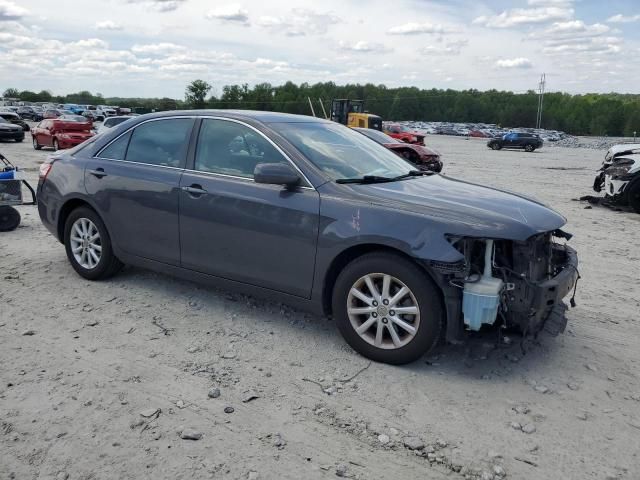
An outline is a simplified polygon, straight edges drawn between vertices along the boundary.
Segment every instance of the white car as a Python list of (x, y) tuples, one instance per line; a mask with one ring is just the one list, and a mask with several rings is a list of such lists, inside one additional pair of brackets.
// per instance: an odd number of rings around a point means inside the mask
[(597, 175), (593, 187), (596, 192), (604, 191), (606, 199), (618, 204), (630, 206), (635, 212), (640, 213), (640, 144), (629, 143), (612, 146), (606, 154), (604, 162)]
[(134, 117), (130, 116), (111, 116), (105, 118), (103, 122), (98, 129), (96, 133), (100, 134)]

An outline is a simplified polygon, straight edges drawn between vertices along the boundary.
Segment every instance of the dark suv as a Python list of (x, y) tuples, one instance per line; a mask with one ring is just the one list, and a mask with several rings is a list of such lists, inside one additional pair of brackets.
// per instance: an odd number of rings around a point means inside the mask
[(501, 137), (492, 138), (487, 142), (487, 146), (495, 150), (499, 150), (503, 148), (516, 149), (523, 149), (528, 152), (532, 152), (537, 149), (541, 148), (543, 145), (543, 140), (538, 135), (526, 133), (516, 133), (512, 132), (504, 135)]
[(577, 254), (566, 245), (565, 218), (545, 205), (521, 196), (422, 171), (379, 144), (340, 124), (318, 118), (275, 113), (226, 110), (167, 112), (136, 117), (72, 149), (52, 157), (42, 165), (38, 190), (39, 214), (45, 226), (64, 244), (70, 263), (78, 274), (93, 281), (115, 275), (124, 263), (260, 295), (334, 317), (345, 339), (359, 352), (375, 360), (398, 364), (415, 360), (442, 339), (461, 340), (467, 331), (498, 321), (530, 332), (561, 331), (566, 323), (563, 299), (574, 287), (577, 276)]

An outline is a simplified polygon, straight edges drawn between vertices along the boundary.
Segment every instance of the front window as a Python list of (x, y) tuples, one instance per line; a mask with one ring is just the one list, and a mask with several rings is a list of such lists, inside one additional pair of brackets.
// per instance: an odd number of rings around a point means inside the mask
[(249, 178), (253, 178), (255, 167), (260, 163), (288, 163), (281, 153), (263, 137), (245, 125), (230, 121), (214, 119), (203, 119), (197, 146), (195, 161), (195, 169), (199, 171)]
[(309, 123), (276, 123), (269, 125), (292, 144), (314, 164), (332, 179), (354, 179), (366, 176), (395, 177), (407, 174), (414, 169), (412, 165), (381, 145), (346, 127), (335, 123), (311, 122)]

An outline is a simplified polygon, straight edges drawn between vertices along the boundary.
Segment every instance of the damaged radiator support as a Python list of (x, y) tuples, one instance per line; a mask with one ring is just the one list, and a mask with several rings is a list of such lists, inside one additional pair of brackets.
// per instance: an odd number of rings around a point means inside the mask
[(494, 324), (498, 315), (504, 319), (506, 326), (518, 327), (521, 331), (535, 334), (544, 328), (550, 333), (557, 334), (563, 331), (566, 325), (565, 313), (567, 308), (562, 299), (575, 289), (579, 275), (577, 269), (577, 256), (571, 248), (554, 241), (554, 237), (571, 238), (567, 233), (556, 231), (537, 235), (523, 242), (518, 241), (463, 238), (454, 242), (455, 247), (464, 254), (467, 261), (467, 268), (464, 274), (463, 309), (464, 324), (471, 330), (479, 330), (482, 324)]

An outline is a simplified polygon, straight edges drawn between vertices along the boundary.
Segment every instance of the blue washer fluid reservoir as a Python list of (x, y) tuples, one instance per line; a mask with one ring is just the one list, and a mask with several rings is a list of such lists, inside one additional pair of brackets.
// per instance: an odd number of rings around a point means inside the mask
[(500, 293), (503, 287), (504, 283), (501, 279), (492, 277), (493, 240), (487, 240), (485, 250), (485, 261), (484, 272), (478, 281), (465, 283), (462, 309), (464, 318), (464, 322), (470, 330), (476, 331), (480, 330), (482, 324), (493, 324), (497, 317), (498, 308), (500, 303)]

